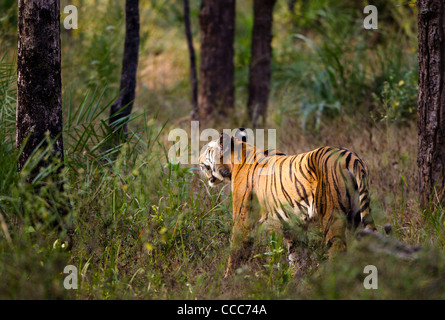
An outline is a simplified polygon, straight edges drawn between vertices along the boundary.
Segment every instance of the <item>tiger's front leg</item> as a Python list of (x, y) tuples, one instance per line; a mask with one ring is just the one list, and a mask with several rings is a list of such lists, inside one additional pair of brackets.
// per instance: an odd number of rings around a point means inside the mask
[[(241, 237), (237, 235), (233, 235), (232, 237), (231, 254), (230, 254), (224, 276), (226, 278), (231, 275), (233, 271), (241, 267), (242, 263), (248, 260), (251, 255), (252, 250), (253, 246), (253, 240), (248, 236), (245, 238), (241, 239)], [(232, 232), (237, 232), (234, 227)]]
[(231, 243), (231, 251), (224, 277), (228, 277), (235, 270), (248, 260), (251, 255), (254, 242), (252, 235), (252, 233), (260, 217), (252, 211), (251, 201), (252, 203), (251, 191), (239, 195), (233, 194), (233, 223)]
[(307, 249), (304, 245), (303, 242), (296, 239), (291, 239), (293, 240), (286, 239), (288, 252), (288, 256), (289, 264), (293, 269), (294, 273), (297, 278), (301, 278), (306, 271), (309, 265), (309, 253)]
[(295, 221), (296, 223), (283, 225), (283, 236), (287, 243), (287, 248), (289, 264), (292, 268), (294, 273), (297, 278), (301, 278), (303, 274), (308, 270), (309, 264), (310, 255), (307, 247), (308, 239), (307, 231), (309, 226), (309, 222), (306, 218), (301, 220)]

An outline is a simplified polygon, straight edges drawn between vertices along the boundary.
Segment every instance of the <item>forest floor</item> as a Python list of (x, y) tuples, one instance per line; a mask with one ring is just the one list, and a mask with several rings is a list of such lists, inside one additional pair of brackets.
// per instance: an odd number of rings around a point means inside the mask
[[(169, 160), (168, 151), (173, 144), (167, 137), (175, 129), (190, 130), (190, 112), (188, 60), (180, 6), (164, 6), (158, 1), (141, 4), (141, 42), (137, 94), (130, 126), (130, 140), (110, 153), (106, 151), (108, 110), (119, 89), (119, 75), (123, 43), (122, 4), (104, 0), (79, 6), (79, 15), (90, 23), (89, 27), (62, 33), (62, 71), (63, 81), (65, 166), (61, 174), (65, 182), (62, 193), (53, 181), (42, 179), (54, 166), (34, 183), (43, 187), (36, 194), (26, 182), (26, 173), (16, 175), (17, 151), (15, 147), (15, 43), (11, 41), (0, 71), (0, 275), (0, 298), (9, 299), (416, 299), (445, 299), (445, 210), (435, 198), (426, 210), (419, 207), (417, 185), (417, 134), (415, 110), (417, 83), (415, 35), (411, 30), (416, 15), (398, 21), (396, 13), (389, 24), (396, 31), (386, 32), (383, 12), (380, 32), (364, 31), (361, 27), (363, 17), (338, 5), (315, 0), (302, 20), (317, 22), (303, 28), (291, 24), (285, 3), (277, 4), (274, 31), (274, 54), (269, 111), (264, 129), (276, 129), (278, 150), (290, 154), (306, 152), (325, 145), (345, 147), (357, 153), (369, 167), (371, 207), (379, 238), (348, 236), (348, 251), (329, 261), (319, 230), (310, 227), (303, 235), (309, 263), (308, 271), (296, 277), (286, 257), (286, 245), (279, 232), (258, 234), (252, 258), (229, 279), (222, 278), (229, 254), (232, 223), (230, 186), (225, 185), (210, 189), (196, 164), (178, 165)], [(211, 124), (217, 130), (249, 126), (245, 119), (250, 42), (249, 37), (252, 24), (249, 3), (239, 2), (235, 45), (236, 97), (234, 112), (223, 122)], [(65, 222), (74, 229), (72, 248), (66, 248), (67, 230), (58, 231), (51, 228), (52, 218), (58, 218), (58, 205), (69, 207)], [(64, 285), (66, 265), (76, 267), (78, 278), (78, 290), (67, 290)], [(369, 266), (378, 271), (378, 289), (368, 289), (366, 285)], [(198, 52), (198, 8), (196, 2), (192, 6), (192, 23)], [(393, 229), (389, 236), (383, 231), (387, 224)], [(200, 123), (200, 130), (210, 127), (208, 123)], [(406, 7), (393, 7), (402, 12)]]

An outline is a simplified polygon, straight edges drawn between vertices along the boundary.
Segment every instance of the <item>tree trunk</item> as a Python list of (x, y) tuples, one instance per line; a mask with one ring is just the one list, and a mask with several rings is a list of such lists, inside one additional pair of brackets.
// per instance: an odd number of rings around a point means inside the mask
[(420, 201), (422, 207), (428, 206), (430, 197), (438, 195), (440, 201), (443, 193), (445, 161), (445, 93), (444, 86), (445, 66), (444, 5), (444, 1), (420, 0), (417, 2), (418, 14), (418, 53), (419, 75), (418, 108), (418, 165)]
[(296, 6), (297, 2), (297, 0), (288, 0), (287, 3), (287, 7), (291, 17), (293, 26), (296, 27), (297, 27), (297, 23), (298, 19), (296, 14), (295, 11)]
[(203, 0), (201, 6), (199, 17), (201, 34), (201, 54), (198, 105), (199, 118), (202, 120), (211, 118), (218, 115), (225, 116), (234, 108), (234, 70), (233, 57), (234, 51), (233, 47), (235, 26), (235, 0)]
[(249, 79), (249, 86), (248, 107), (249, 117), (255, 129), (261, 117), (263, 124), (266, 116), (270, 88), (272, 48), (271, 44), (272, 36), (273, 8), (277, 0), (254, 0), (254, 22), (252, 34), (251, 55)]
[[(62, 113), (61, 64), (60, 19), (60, 0), (18, 0), (18, 19), (17, 94), (16, 135), (17, 147), (21, 147), (24, 142), (28, 138), (18, 161), (18, 172), (22, 170), (26, 162), (37, 148), (48, 146), (45, 142), (47, 132), (53, 144), (53, 155), (63, 161), (63, 143), (62, 130), (63, 126)], [(42, 167), (47, 165), (48, 160), (40, 162), (31, 173), (30, 179), (36, 175)]]
[(126, 136), (128, 129), (128, 120), (132, 110), (133, 104), (135, 98), (136, 80), (138, 62), (139, 42), (139, 31), (140, 27), (139, 18), (139, 11), (138, 6), (139, 0), (126, 0), (126, 29), (124, 49), (121, 74), (120, 89), (120, 94), (116, 101), (111, 105), (109, 124), (112, 129), (115, 133), (115, 138), (121, 138)]
[(185, 31), (187, 42), (189, 54), (190, 66), (190, 73), (191, 93), (191, 97), (192, 109), (191, 116), (192, 120), (198, 120), (199, 116), (197, 103), (198, 99), (198, 88), (196, 68), (196, 62), (195, 51), (193, 45), (193, 41), (190, 21), (190, 17), (189, 0), (183, 0), (184, 14)]

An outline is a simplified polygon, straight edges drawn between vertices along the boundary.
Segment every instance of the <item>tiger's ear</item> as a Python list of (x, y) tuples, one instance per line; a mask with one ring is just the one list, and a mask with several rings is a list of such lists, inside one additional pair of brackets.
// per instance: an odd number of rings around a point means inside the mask
[(246, 142), (248, 137), (247, 130), (244, 128), (238, 128), (238, 129), (235, 134), (235, 138), (236, 138), (241, 141)]
[(225, 153), (233, 151), (234, 147), (234, 143), (233, 138), (228, 135), (224, 133), (221, 133), (220, 136), (220, 145), (221, 155), (225, 154)]

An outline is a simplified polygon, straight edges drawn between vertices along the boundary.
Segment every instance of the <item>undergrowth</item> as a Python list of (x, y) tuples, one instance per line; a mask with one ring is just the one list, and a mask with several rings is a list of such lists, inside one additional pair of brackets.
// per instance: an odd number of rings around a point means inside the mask
[[(122, 39), (122, 5), (99, 0), (98, 12), (104, 13), (104, 19), (97, 19), (85, 0), (81, 11), (101, 34), (82, 29), (63, 33), (64, 117), (64, 162), (55, 162), (32, 183), (26, 182), (26, 175), (40, 157), (48, 156), (48, 149), (37, 153), (29, 160), (26, 170), (18, 174), (16, 165), (19, 152), (15, 146), (16, 74), (7, 54), (0, 61), (0, 276), (0, 298), (16, 299), (355, 299), (444, 298), (444, 207), (434, 198), (426, 209), (419, 208), (416, 190), (416, 137), (415, 120), (416, 69), (411, 29), (400, 13), (410, 9), (397, 7), (387, 19), (394, 29), (392, 33), (367, 33), (356, 26), (363, 17), (334, 4), (327, 8), (325, 0), (310, 1), (304, 12), (300, 3), (291, 15), (282, 2), (276, 6), (273, 69), (268, 125), (277, 129), (277, 147), (288, 154), (308, 151), (323, 145), (339, 145), (355, 150), (368, 165), (370, 172), (371, 209), (380, 234), (387, 239), (423, 248), (408, 258), (369, 240), (349, 236), (348, 251), (329, 261), (319, 233), (310, 229), (303, 236), (305, 249), (311, 259), (304, 274), (297, 276), (286, 258), (287, 247), (280, 232), (259, 233), (251, 259), (226, 280), (223, 276), (229, 254), (232, 226), (230, 185), (210, 189), (195, 165), (178, 165), (168, 158), (168, 130), (188, 126), (190, 122), (177, 119), (189, 113), (187, 74), (186, 44), (183, 40), (181, 10), (177, 4), (167, 8), (162, 1), (144, 4), (141, 9), (151, 20), (142, 25), (142, 60), (134, 112), (127, 120), (131, 129), (127, 140), (113, 146), (108, 125), (109, 107), (117, 95), (121, 46), (115, 39)], [(239, 5), (236, 50), (237, 107), (242, 115), (245, 100), (250, 41), (246, 40), (253, 23), (245, 2)], [(379, 271), (378, 290), (364, 289), (364, 267), (374, 265)], [(63, 285), (66, 265), (77, 267), (78, 290), (66, 290)], [(197, 35), (198, 4), (192, 3), (193, 33)], [(237, 112), (220, 127), (240, 120)], [(383, 235), (386, 223), (392, 226), (392, 235)], [(14, 26), (10, 17), (1, 23)], [(85, 48), (80, 55), (70, 48)], [(63, 190), (56, 187), (62, 180)], [(175, 41), (165, 41), (166, 35)]]

